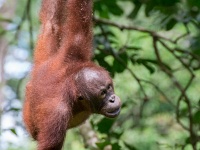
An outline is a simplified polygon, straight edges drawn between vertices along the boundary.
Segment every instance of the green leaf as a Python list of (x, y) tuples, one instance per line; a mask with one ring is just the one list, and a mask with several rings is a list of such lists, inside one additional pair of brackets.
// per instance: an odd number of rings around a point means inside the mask
[(192, 8), (192, 7), (196, 6), (194, 7), (199, 7), (200, 9), (200, 1), (198, 0), (187, 0), (188, 5)]
[(5, 35), (6, 31), (6, 30), (1, 27), (0, 28), (0, 36), (1, 36)]
[(112, 77), (114, 77), (114, 74), (113, 69), (110, 65), (110, 64), (105, 61), (105, 57), (107, 56), (102, 53), (95, 55), (95, 58), (94, 59), (98, 61), (99, 65), (103, 67), (108, 71), (110, 72)]
[(121, 9), (117, 3), (117, 0), (102, 0), (100, 1), (96, 1), (94, 4), (94, 10), (99, 12), (99, 15), (104, 18), (109, 18), (110, 14), (112, 14), (118, 16), (122, 15), (124, 13), (122, 9)]
[(98, 131), (101, 133), (106, 133), (107, 134), (110, 130), (115, 121), (115, 119), (113, 119), (103, 118), (100, 122), (99, 124), (98, 122), (97, 128), (98, 126)]
[(189, 108), (186, 107), (182, 108), (179, 112), (179, 116), (182, 117), (186, 117), (188, 113), (188, 109)]
[(177, 12), (178, 8), (177, 7), (177, 3), (181, 0), (150, 0), (146, 2), (145, 12), (146, 16), (150, 16), (152, 11), (156, 11), (165, 15), (170, 15), (168, 14), (172, 15)]
[(17, 136), (17, 134), (15, 128), (8, 129), (11, 131), (11, 132)]
[(12, 20), (4, 17), (0, 15), (0, 22), (4, 22), (11, 23), (12, 21)]
[(189, 137), (185, 139), (185, 143), (188, 144), (192, 143), (191, 142), (191, 137)]
[(166, 30), (170, 30), (176, 25), (177, 21), (177, 20), (173, 18), (171, 19), (170, 19), (166, 25)]
[(200, 124), (200, 110), (199, 110), (196, 112), (195, 113), (193, 116), (193, 123)]
[(155, 68), (149, 64), (148, 63), (144, 63), (142, 64), (146, 67), (150, 74), (153, 74), (155, 72)]
[(200, 99), (198, 102), (198, 106), (200, 107)]
[(151, 11), (153, 10), (154, 6), (151, 4), (147, 4), (145, 10), (145, 14), (148, 18), (149, 16)]
[(133, 146), (125, 142), (124, 141), (125, 146), (129, 149), (132, 150), (136, 150), (138, 149)]
[(117, 129), (119, 130), (115, 130), (115, 131), (111, 133), (110, 137), (115, 137), (113, 138), (119, 139), (122, 135), (124, 131), (121, 129)]
[(9, 111), (13, 111), (18, 112), (22, 109), (18, 108), (12, 107), (14, 108), (9, 109)]
[(115, 59), (113, 62), (113, 67), (114, 71), (119, 72), (117, 73), (121, 73), (125, 70), (128, 63), (128, 57), (126, 53), (122, 53), (124, 54), (119, 55), (120, 60), (124, 62), (120, 62), (119, 60)]
[(106, 141), (96, 143), (96, 144), (100, 150), (103, 150), (104, 148), (105, 147), (111, 144), (110, 143), (108, 140), (104, 140)]
[[(158, 66), (159, 66), (159, 64), (157, 60), (148, 59), (144, 58), (140, 58), (135, 60), (133, 58), (132, 62), (134, 65), (137, 61), (138, 64), (141, 64), (145, 66), (146, 67), (153, 67), (149, 64), (152, 64)], [(171, 69), (167, 64), (163, 63), (161, 64), (164, 66), (169, 70), (171, 70)], [(146, 68), (149, 69), (155, 69), (153, 68)]]
[(176, 3), (180, 1), (180, 0), (150, 0), (153, 2), (154, 1), (154, 4), (157, 5), (166, 7), (170, 7), (175, 5)]
[(97, 143), (96, 144), (100, 150), (104, 150), (105, 147), (109, 145), (113, 146), (112, 147), (112, 150), (121, 150), (121, 146), (117, 143), (112, 143), (112, 144), (108, 141), (110, 140), (105, 140), (105, 141)]
[(112, 144), (112, 150), (121, 150), (121, 146), (117, 143), (113, 143), (115, 144)]
[(132, 19), (134, 19), (137, 15), (142, 5), (143, 4), (139, 4), (135, 5), (135, 7), (129, 15), (128, 17)]
[(152, 60), (148, 59), (137, 59), (137, 61), (135, 61), (139, 64), (142, 64), (144, 66), (149, 70), (150, 74), (153, 74), (155, 72), (155, 68), (149, 63), (156, 64), (157, 64), (157, 61)]

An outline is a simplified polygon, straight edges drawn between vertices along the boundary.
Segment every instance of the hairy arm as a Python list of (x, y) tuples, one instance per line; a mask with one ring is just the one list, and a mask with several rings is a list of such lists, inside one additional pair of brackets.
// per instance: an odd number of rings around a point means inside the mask
[(40, 34), (37, 42), (34, 56), (36, 65), (41, 63), (49, 59), (50, 58), (58, 51), (61, 39), (61, 29), (66, 17), (65, 4), (66, 6), (66, 0), (43, 0), (42, 3), (40, 14), (40, 19), (42, 24)]
[(37, 138), (38, 142), (38, 150), (61, 150), (65, 137), (68, 123), (70, 118), (70, 107), (64, 103), (63, 102), (59, 102), (56, 100), (55, 99), (55, 104), (52, 104), (53, 103), (51, 99), (51, 104), (49, 104), (47, 109), (45, 104), (44, 107), (40, 107), (43, 109), (40, 115), (40, 120), (38, 136)]
[(63, 34), (64, 32), (61, 48), (61, 55), (64, 56), (65, 61), (87, 61), (91, 59), (92, 45), (92, 0), (67, 0), (66, 6), (67, 10), (67, 22), (66, 20), (63, 30)]

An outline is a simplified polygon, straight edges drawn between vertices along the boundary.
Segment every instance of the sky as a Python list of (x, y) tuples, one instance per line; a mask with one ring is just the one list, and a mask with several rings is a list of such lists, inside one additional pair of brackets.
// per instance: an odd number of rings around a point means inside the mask
[[(29, 146), (25, 146), (25, 143), (28, 143), (28, 135), (21, 126), (16, 127), (17, 123), (20, 120), (22, 123), (22, 116), (21, 111), (18, 115), (11, 113), (8, 112), (3, 114), (1, 120), (2, 120), (1, 125), (2, 130), (0, 150), (7, 150), (9, 144), (12, 144), (16, 146), (22, 146), (27, 147)], [(8, 55), (6, 56), (4, 68), (5, 72), (5, 76), (6, 80), (9, 80), (10, 78), (19, 79), (27, 76), (31, 68), (31, 64), (28, 60), (28, 55), (29, 57), (27, 50), (21, 48), (15, 47), (11, 47), (8, 52)], [(5, 99), (3, 103), (3, 108), (5, 108), (10, 101), (12, 107), (22, 109), (22, 103), (20, 100), (16, 99), (16, 95), (15, 94), (9, 86), (4, 86), (3, 91), (3, 92)], [(13, 128), (16, 128), (16, 129), (17, 136), (9, 130)]]

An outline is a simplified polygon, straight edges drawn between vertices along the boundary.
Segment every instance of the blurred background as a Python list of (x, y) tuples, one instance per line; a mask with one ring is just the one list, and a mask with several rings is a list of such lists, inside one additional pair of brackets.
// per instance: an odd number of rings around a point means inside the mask
[[(108, 119), (98, 115), (92, 115), (86, 125), (68, 131), (65, 142), (64, 149), (73, 150), (138, 150), (200, 150), (200, 0), (94, 0), (94, 61), (107, 69), (113, 77), (114, 81), (115, 90), (122, 100), (123, 104), (121, 113), (117, 119)], [(32, 150), (36, 149), (36, 143), (28, 135), (23, 124), (21, 111), (23, 106), (25, 88), (33, 62), (33, 52), (36, 40), (39, 33), (39, 29), (40, 23), (38, 19), (41, 0), (0, 0), (0, 118), (0, 150)], [(85, 134), (84, 129), (93, 133), (93, 138), (97, 141), (95, 146), (87, 143), (88, 138)]]

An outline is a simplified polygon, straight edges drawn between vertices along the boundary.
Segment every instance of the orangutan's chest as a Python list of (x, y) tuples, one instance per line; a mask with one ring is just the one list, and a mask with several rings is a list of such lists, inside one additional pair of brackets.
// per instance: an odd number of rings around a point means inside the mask
[(72, 128), (77, 126), (83, 123), (90, 115), (90, 113), (85, 111), (83, 112), (82, 112), (75, 114), (69, 122), (69, 128)]

